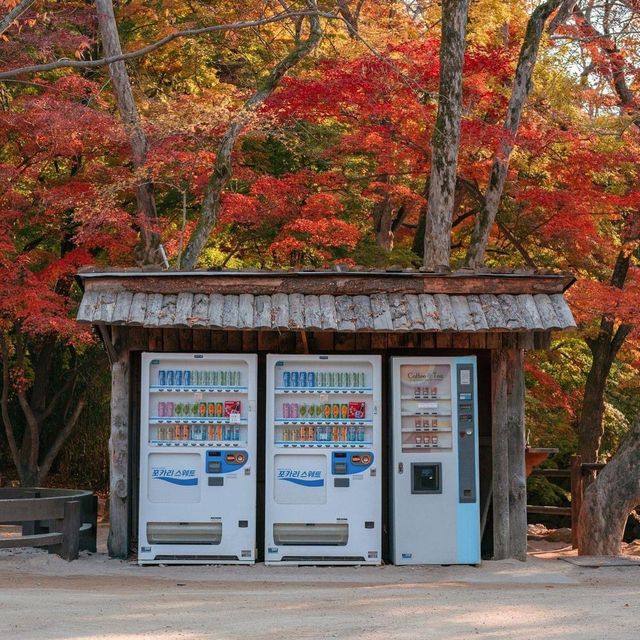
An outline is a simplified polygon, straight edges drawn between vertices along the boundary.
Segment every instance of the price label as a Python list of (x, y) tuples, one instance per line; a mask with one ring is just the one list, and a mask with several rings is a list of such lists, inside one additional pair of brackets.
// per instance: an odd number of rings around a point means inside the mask
[(229, 420), (231, 424), (236, 424), (240, 423), (241, 419), (241, 415), (240, 412), (231, 412), (229, 415)]
[(319, 397), (320, 402), (325, 403), (327, 403), (329, 400), (329, 395), (325, 393), (321, 393)]
[(437, 409), (438, 407), (438, 403), (436, 402), (431, 402), (427, 403), (418, 403), (418, 408), (423, 409)]
[(197, 401), (203, 400), (204, 394), (201, 392), (197, 392), (193, 394), (193, 399)]
[(460, 371), (460, 384), (463, 385), (470, 385), (471, 383), (471, 371), (467, 369), (464, 369)]

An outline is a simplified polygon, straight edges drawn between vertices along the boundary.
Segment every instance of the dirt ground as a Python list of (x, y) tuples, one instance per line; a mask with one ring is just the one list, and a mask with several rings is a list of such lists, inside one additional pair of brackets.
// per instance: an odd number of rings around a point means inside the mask
[[(68, 563), (55, 556), (32, 548), (0, 551), (0, 640), (50, 639), (117, 640), (132, 638), (238, 640), (243, 639), (286, 640), (338, 638), (342, 640), (375, 639), (569, 639), (592, 640), (640, 637), (640, 567), (581, 568), (559, 559), (571, 553), (564, 543), (535, 542), (527, 564), (514, 561), (485, 562), (479, 567), (457, 566), (408, 568), (388, 566), (378, 568), (207, 567), (139, 567), (134, 563), (107, 559), (102, 530), (98, 554), (82, 553), (80, 560)], [(640, 556), (640, 542), (626, 551)]]

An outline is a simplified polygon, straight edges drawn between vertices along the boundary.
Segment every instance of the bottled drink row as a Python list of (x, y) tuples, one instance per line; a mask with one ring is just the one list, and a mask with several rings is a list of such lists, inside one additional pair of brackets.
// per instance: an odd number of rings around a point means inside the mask
[(173, 425), (159, 426), (157, 432), (157, 441), (236, 441), (240, 440), (240, 427), (232, 425), (222, 425)]
[(282, 415), (283, 419), (292, 419), (311, 418), (341, 420), (365, 419), (366, 405), (364, 402), (350, 402), (348, 403), (321, 403), (317, 404), (295, 403), (283, 403), (282, 408)]
[(158, 386), (163, 387), (173, 387), (208, 386), (237, 387), (241, 385), (241, 371), (227, 370), (158, 370)]
[(365, 428), (361, 426), (356, 427), (336, 426), (305, 426), (296, 428), (282, 429), (282, 441), (287, 442), (302, 442), (306, 441), (325, 442), (365, 442)]
[(283, 386), (286, 388), (323, 388), (327, 389), (342, 388), (364, 388), (366, 384), (365, 372), (345, 372), (285, 371), (283, 374)]
[(160, 417), (227, 417), (231, 417), (232, 414), (240, 414), (241, 410), (241, 402), (234, 400), (226, 400), (228, 401), (187, 403), (159, 402), (157, 406), (157, 416)]

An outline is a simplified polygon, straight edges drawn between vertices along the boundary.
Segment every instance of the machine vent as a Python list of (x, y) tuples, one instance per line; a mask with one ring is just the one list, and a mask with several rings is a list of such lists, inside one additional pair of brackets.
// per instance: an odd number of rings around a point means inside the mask
[(149, 522), (147, 525), (147, 539), (149, 544), (188, 545), (215, 545), (220, 544), (222, 535), (222, 522), (216, 522), (195, 523), (191, 522)]
[(361, 556), (282, 556), (282, 562), (298, 562), (306, 564), (310, 564), (322, 562), (329, 562), (333, 563), (346, 562), (354, 563), (365, 562), (365, 558)]
[(160, 562), (164, 561), (167, 562), (173, 561), (178, 563), (196, 561), (198, 562), (235, 561), (239, 560), (238, 556), (230, 555), (156, 555), (153, 560)]
[(273, 526), (273, 535), (275, 544), (285, 546), (343, 546), (347, 545), (349, 532), (347, 523), (330, 523), (326, 524), (318, 523), (275, 523)]

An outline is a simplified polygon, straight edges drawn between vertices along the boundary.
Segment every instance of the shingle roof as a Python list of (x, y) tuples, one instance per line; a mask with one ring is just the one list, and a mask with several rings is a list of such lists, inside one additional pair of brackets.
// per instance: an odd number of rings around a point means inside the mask
[(267, 330), (399, 331), (460, 332), (498, 331), (538, 331), (572, 329), (576, 324), (562, 293), (449, 295), (444, 293), (425, 294), (377, 292), (358, 295), (307, 295), (300, 293), (276, 293), (267, 295), (206, 293), (198, 292), (160, 293), (126, 290), (98, 290), (86, 289), (78, 314), (78, 320), (93, 323), (155, 327), (199, 327), (225, 329)]

